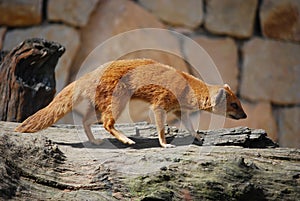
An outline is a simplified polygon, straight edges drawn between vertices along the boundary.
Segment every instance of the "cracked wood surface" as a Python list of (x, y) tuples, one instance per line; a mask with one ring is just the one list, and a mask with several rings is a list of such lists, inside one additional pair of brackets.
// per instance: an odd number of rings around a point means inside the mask
[(0, 122), (1, 176), (1, 195), (2, 199), (22, 200), (27, 199), (50, 200), (175, 200), (229, 200), (297, 200), (300, 194), (299, 184), (300, 180), (300, 149), (279, 148), (269, 139), (263, 130), (252, 130), (245, 127), (204, 131), (197, 131), (205, 135), (205, 140), (203, 146), (198, 146), (196, 142), (186, 131), (167, 126), (168, 136), (167, 140), (177, 147), (165, 150), (159, 146), (155, 126), (142, 122), (134, 124), (122, 124), (116, 126), (137, 143), (133, 146), (125, 146), (112, 137), (98, 124), (92, 129), (96, 137), (105, 138), (103, 145), (93, 145), (88, 142), (81, 126), (63, 125), (58, 125), (34, 134), (24, 134), (13, 132), (17, 123)]

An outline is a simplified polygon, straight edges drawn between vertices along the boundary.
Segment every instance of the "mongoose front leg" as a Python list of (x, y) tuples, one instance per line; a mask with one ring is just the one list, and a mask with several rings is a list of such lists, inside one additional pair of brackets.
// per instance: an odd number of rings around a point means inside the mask
[(165, 148), (171, 148), (175, 147), (175, 145), (169, 144), (167, 144), (165, 136), (165, 131), (164, 127), (166, 122), (166, 113), (163, 109), (159, 108), (154, 108), (153, 110), (155, 118), (156, 125), (159, 138), (160, 145)]
[(188, 112), (184, 111), (178, 111), (174, 112), (174, 113), (182, 122), (185, 127), (193, 137), (195, 137), (199, 142), (203, 143), (204, 139), (203, 136), (202, 136), (197, 133), (196, 132), (193, 127), (192, 122), (190, 121)]

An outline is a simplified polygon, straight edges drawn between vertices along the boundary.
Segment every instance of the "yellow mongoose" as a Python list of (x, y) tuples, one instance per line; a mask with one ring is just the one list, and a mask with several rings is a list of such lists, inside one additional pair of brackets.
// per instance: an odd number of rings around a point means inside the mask
[[(149, 102), (154, 113), (157, 130), (159, 137), (159, 142), (162, 147), (173, 147), (173, 145), (166, 143), (164, 128), (167, 112), (174, 112), (183, 122), (188, 131), (199, 140), (201, 140), (200, 136), (195, 132), (188, 118), (188, 111), (203, 110), (222, 115), (235, 119), (241, 119), (247, 117), (238, 99), (226, 84), (223, 86), (209, 85), (189, 74), (176, 70), (176, 69), (149, 59), (135, 59), (131, 60), (119, 60), (104, 64), (95, 70), (87, 74), (65, 87), (53, 100), (48, 106), (40, 110), (28, 118), (20, 125), (15, 130), (19, 132), (35, 132), (48, 127), (56, 122), (72, 109), (73, 105), (78, 104), (82, 99), (88, 99), (92, 106), (90, 109), (96, 111), (98, 122), (103, 122), (104, 128), (120, 141), (126, 144), (134, 144), (135, 142), (128, 138), (114, 127), (115, 122), (126, 105), (130, 98), (138, 98)], [(95, 122), (89, 117), (89, 111), (83, 120), (84, 129), (90, 142), (97, 144), (101, 143), (102, 139), (95, 139), (90, 128), (91, 124)]]

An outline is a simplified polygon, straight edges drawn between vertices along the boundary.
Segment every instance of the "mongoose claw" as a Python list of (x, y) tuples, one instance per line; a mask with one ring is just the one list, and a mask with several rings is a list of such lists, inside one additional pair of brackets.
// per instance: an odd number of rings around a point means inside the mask
[(198, 145), (201, 145), (199, 146), (203, 145), (204, 141), (204, 139), (201, 135), (197, 134), (194, 134), (196, 135), (192, 135), (195, 137), (196, 141), (195, 143)]
[(203, 143), (204, 139), (204, 137), (198, 134), (193, 134), (193, 135), (197, 140), (198, 141)]
[(123, 142), (126, 144), (132, 145), (136, 143), (132, 140), (128, 138), (129, 139), (125, 139), (127, 140)]
[(170, 144), (162, 144), (160, 145), (164, 148), (175, 148), (177, 146)]
[(101, 139), (95, 139), (91, 141), (90, 142), (95, 145), (99, 145), (103, 143), (103, 140)]

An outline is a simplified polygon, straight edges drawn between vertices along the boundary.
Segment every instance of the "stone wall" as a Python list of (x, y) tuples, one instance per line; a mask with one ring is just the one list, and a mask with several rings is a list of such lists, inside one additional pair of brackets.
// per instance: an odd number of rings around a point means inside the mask
[[(240, 97), (248, 115), (248, 119), (240, 121), (226, 120), (225, 127), (240, 126), (246, 126), (265, 129), (273, 140), (278, 140), (282, 146), (295, 147), (300, 147), (300, 89), (300, 0), (249, 0), (245, 1), (231, 0), (135, 0), (70, 0), (66, 1), (54, 0), (30, 0), (24, 1), (13, 0), (0, 2), (0, 49), (9, 50), (24, 39), (31, 37), (40, 37), (59, 42), (68, 49), (60, 61), (56, 70), (58, 92), (69, 82), (75, 79), (85, 59), (94, 48), (117, 34), (136, 29), (145, 28), (156, 28), (174, 30), (192, 39), (204, 48), (214, 61), (222, 78)], [(149, 57), (192, 73), (193, 69), (183, 60), (198, 59), (185, 41), (181, 41), (171, 35), (167, 39), (178, 56), (151, 51), (135, 52), (122, 58)], [(167, 41), (147, 41), (142, 37), (136, 37), (135, 41), (108, 48), (107, 52), (120, 52), (124, 46), (147, 43), (162, 43)], [(141, 106), (139, 111), (134, 101), (129, 107), (135, 108), (130, 112), (132, 120), (143, 120), (148, 118), (148, 113)], [(202, 114), (200, 128), (208, 128), (210, 116), (207, 114)], [(102, 55), (96, 55), (97, 62), (101, 63), (109, 58)], [(69, 122), (83, 112), (80, 108), (73, 115), (69, 116)], [(88, 67), (82, 71), (90, 71)], [(207, 65), (203, 60), (202, 64)], [(68, 118), (63, 121), (67, 122)]]

